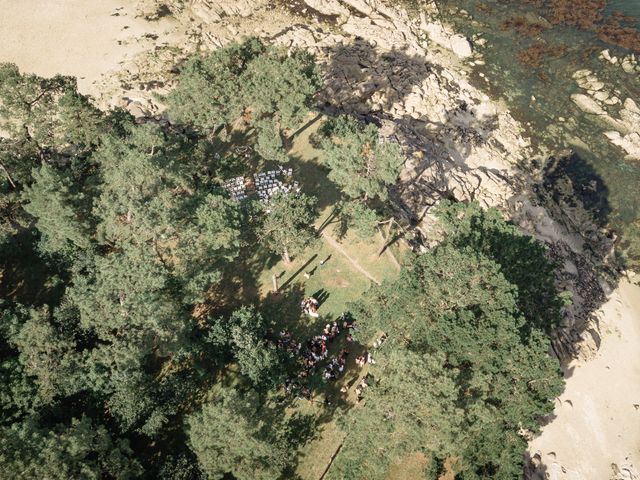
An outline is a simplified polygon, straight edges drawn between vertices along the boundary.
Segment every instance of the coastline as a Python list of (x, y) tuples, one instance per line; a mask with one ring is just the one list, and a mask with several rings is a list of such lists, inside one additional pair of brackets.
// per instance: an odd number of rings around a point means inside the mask
[[(429, 238), (429, 209), (446, 191), (460, 200), (478, 200), (486, 206), (497, 206), (516, 220), (525, 230), (543, 240), (564, 242), (576, 256), (585, 250), (573, 234), (553, 220), (548, 213), (521, 200), (523, 185), (516, 165), (529, 157), (528, 141), (504, 105), (493, 100), (467, 81), (467, 59), (482, 61), (466, 41), (446, 26), (423, 17), (418, 24), (396, 10), (362, 1), (310, 1), (305, 2), (321, 14), (343, 19), (340, 25), (329, 30), (311, 22), (287, 26), (303, 18), (279, 13), (273, 29), (255, 31), (260, 20), (246, 19), (242, 10), (235, 16), (213, 16), (215, 11), (200, 10), (202, 42), (208, 49), (250, 32), (273, 37), (284, 46), (301, 46), (317, 53), (327, 72), (343, 74), (351, 89), (341, 98), (342, 83), (327, 86), (323, 100), (336, 110), (377, 118), (386, 129), (387, 135), (400, 141), (408, 158), (397, 195), (412, 211)], [(640, 403), (640, 357), (634, 347), (640, 343), (640, 288), (623, 280), (595, 316), (600, 344), (592, 360), (575, 360), (566, 365), (566, 390), (556, 401), (556, 416), (529, 445), (532, 457), (540, 452), (540, 467), (550, 479), (610, 478), (614, 462), (620, 470), (640, 468), (640, 457), (636, 446), (640, 444), (639, 411), (633, 406)], [(163, 19), (158, 23), (138, 18), (130, 2), (121, 10), (120, 2), (111, 0), (97, 4), (88, 1), (52, 2), (42, 7), (34, 0), (18, 5), (7, 0), (0, 0), (8, 27), (0, 38), (4, 43), (1, 61), (13, 61), (24, 71), (47, 75), (62, 73), (78, 76), (81, 91), (103, 99), (108, 104), (125, 106), (138, 117), (161, 111), (148, 90), (141, 90), (134, 81), (130, 90), (108, 83), (113, 90), (105, 91), (105, 83), (124, 70), (131, 77), (137, 56), (166, 42), (186, 42), (187, 34), (175, 21)], [(399, 64), (417, 71), (417, 79), (402, 84), (401, 75), (393, 74), (383, 90), (387, 97), (375, 96), (377, 79), (387, 77)], [(405, 62), (379, 61), (384, 52), (394, 52), (395, 41), (407, 44)], [(367, 60), (369, 68), (365, 73), (350, 70), (349, 63)], [(11, 37), (11, 30), (29, 31), (29, 37)], [(24, 10), (38, 11), (37, 17), (24, 19)], [(364, 41), (355, 47), (352, 38), (359, 36)], [(342, 51), (345, 55), (336, 63), (336, 53)], [(258, 15), (269, 14), (258, 7)], [(591, 437), (592, 449), (585, 443)], [(631, 475), (611, 478), (636, 478)], [(361, 12), (351, 16), (351, 9)]]

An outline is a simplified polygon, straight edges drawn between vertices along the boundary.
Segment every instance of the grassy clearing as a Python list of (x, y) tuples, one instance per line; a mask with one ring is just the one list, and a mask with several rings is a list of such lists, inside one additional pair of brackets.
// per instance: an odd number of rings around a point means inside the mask
[[(300, 342), (320, 333), (326, 323), (334, 320), (371, 287), (372, 281), (353, 265), (353, 260), (378, 281), (395, 277), (399, 271), (387, 254), (378, 255), (382, 241), (376, 234), (370, 241), (362, 241), (349, 232), (341, 239), (336, 230), (337, 224), (333, 218), (333, 207), (340, 198), (340, 191), (327, 177), (327, 171), (321, 163), (321, 152), (313, 147), (310, 138), (321, 123), (317, 118), (296, 134), (290, 152), (295, 179), (300, 182), (304, 192), (318, 197), (319, 215), (315, 226), (338, 242), (338, 249), (319, 234), (315, 242), (288, 264), (278, 257), (258, 249), (247, 256), (246, 271), (237, 274), (245, 277), (243, 296), (261, 297), (268, 317), (276, 319), (273, 330), (287, 328)], [(354, 388), (367, 371), (355, 364), (355, 358), (365, 351), (367, 339), (356, 338), (356, 342), (346, 345), (345, 335), (341, 334), (330, 346), (329, 355), (335, 355), (344, 347), (350, 349), (345, 374), (335, 382), (326, 384), (316, 375), (309, 382), (313, 394), (312, 401), (296, 399), (290, 411), (313, 415), (319, 422), (316, 438), (301, 447), (300, 462), (295, 473), (303, 480), (319, 480), (345, 436), (335, 421), (336, 414), (356, 407)], [(302, 315), (299, 304), (304, 296), (313, 296), (320, 301), (319, 318)], [(396, 244), (392, 247), (398, 259), (404, 254), (402, 247)], [(274, 275), (278, 278), (279, 292), (274, 294), (272, 279)], [(270, 169), (273, 165), (263, 164), (253, 168)], [(345, 384), (350, 388), (347, 394), (339, 391)]]

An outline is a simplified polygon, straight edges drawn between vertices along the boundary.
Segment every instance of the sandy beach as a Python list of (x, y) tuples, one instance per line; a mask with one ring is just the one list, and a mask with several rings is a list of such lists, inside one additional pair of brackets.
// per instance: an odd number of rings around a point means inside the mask
[(551, 480), (608, 479), (636, 479), (640, 466), (640, 348), (640, 287), (623, 280), (599, 313), (602, 343), (594, 359), (583, 363), (574, 361), (565, 369), (566, 385), (564, 393), (556, 400), (555, 417), (530, 444), (530, 455), (539, 455), (540, 461), (546, 468), (546, 478)]
[(166, 18), (152, 23), (137, 17), (132, 3), (120, 0), (0, 0), (0, 46), (0, 62), (12, 62), (17, 64), (22, 71), (48, 76), (63, 74), (78, 77), (79, 90), (84, 93), (96, 93), (92, 84), (108, 73), (117, 69), (126, 61), (150, 47), (151, 42), (158, 41), (170, 30), (174, 22)]

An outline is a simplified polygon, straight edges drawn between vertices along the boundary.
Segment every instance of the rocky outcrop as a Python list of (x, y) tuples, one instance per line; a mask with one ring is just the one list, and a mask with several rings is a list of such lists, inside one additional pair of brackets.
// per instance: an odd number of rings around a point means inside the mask
[(461, 58), (471, 57), (473, 53), (471, 44), (467, 38), (454, 32), (451, 28), (438, 21), (427, 21), (424, 12), (421, 16), (421, 22), (420, 26), (423, 31), (428, 34), (429, 38), (434, 42), (445, 48), (449, 49), (456, 55)]
[(305, 2), (309, 7), (323, 15), (329, 16), (333, 16), (345, 19), (349, 17), (350, 13), (349, 9), (345, 6), (338, 0), (306, 0)]
[[(580, 88), (584, 89), (586, 93), (573, 94), (571, 98), (578, 108), (586, 113), (595, 115), (609, 127), (614, 129), (602, 132), (611, 143), (623, 149), (627, 153), (626, 160), (640, 160), (640, 109), (632, 98), (628, 98), (623, 102), (605, 88), (605, 84), (588, 70), (579, 70), (572, 75)], [(622, 103), (622, 107), (618, 110), (617, 115), (610, 111), (613, 106), (617, 106)], [(603, 58), (612, 58), (608, 54)]]
[(625, 158), (629, 160), (640, 160), (640, 133), (634, 132), (624, 135), (617, 131), (608, 131), (604, 133), (611, 143), (618, 146), (627, 152), (628, 154)]
[[(354, 114), (383, 125), (384, 135), (402, 145), (406, 158), (401, 180), (396, 190), (397, 196), (417, 220), (426, 213), (425, 207), (445, 196), (462, 200), (478, 200), (485, 205), (504, 206), (519, 182), (513, 175), (512, 166), (529, 155), (527, 142), (520, 135), (521, 130), (508, 112), (469, 84), (465, 79), (433, 53), (424, 41), (424, 31), (430, 23), (424, 15), (419, 23), (414, 23), (401, 12), (377, 8), (374, 2), (357, 2), (346, 0), (335, 3), (361, 13), (368, 11), (367, 17), (353, 14), (342, 23), (339, 31), (324, 32), (307, 25), (296, 26), (278, 36), (274, 41), (289, 47), (305, 48), (316, 54), (321, 63), (326, 84), (320, 99), (328, 111)], [(441, 39), (451, 46), (449, 32)], [(319, 6), (312, 0), (307, 4)]]

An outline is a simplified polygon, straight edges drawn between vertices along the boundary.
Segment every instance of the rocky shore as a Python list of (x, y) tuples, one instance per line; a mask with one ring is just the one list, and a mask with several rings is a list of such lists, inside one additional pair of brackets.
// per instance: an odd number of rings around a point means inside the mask
[[(565, 268), (558, 275), (559, 286), (573, 292), (573, 305), (566, 309), (564, 324), (557, 334), (554, 349), (561, 358), (580, 356), (587, 358), (596, 351), (599, 337), (594, 311), (604, 300), (608, 287), (594, 267), (615, 270), (612, 253), (614, 237), (601, 229), (573, 202), (557, 200), (549, 206), (534, 193), (540, 181), (533, 164), (537, 154), (504, 104), (490, 98), (468, 80), (474, 64), (483, 62), (481, 54), (473, 49), (472, 42), (439, 22), (436, 4), (426, 2), (418, 18), (410, 17), (404, 10), (391, 7), (382, 2), (359, 0), (309, 0), (284, 3), (276, 12), (268, 2), (253, 2), (253, 9), (243, 2), (234, 2), (233, 8), (223, 1), (194, 1), (190, 10), (170, 4), (178, 19), (189, 16), (193, 37), (202, 39), (205, 48), (214, 48), (240, 36), (254, 34), (265, 36), (284, 46), (307, 49), (316, 55), (322, 67), (325, 83), (319, 103), (327, 113), (350, 113), (381, 125), (385, 136), (402, 145), (406, 160), (402, 174), (393, 196), (398, 212), (421, 231), (427, 244), (437, 242), (437, 232), (432, 232), (430, 210), (440, 199), (476, 200), (487, 206), (498, 207), (526, 231), (549, 244), (552, 253)], [(633, 102), (628, 100), (624, 111), (633, 115)], [(620, 113), (621, 122), (632, 118), (627, 113)]]

